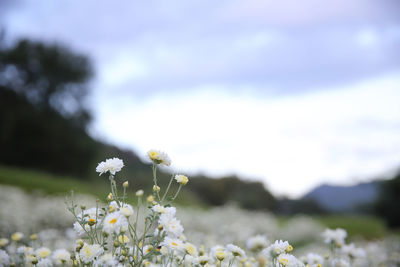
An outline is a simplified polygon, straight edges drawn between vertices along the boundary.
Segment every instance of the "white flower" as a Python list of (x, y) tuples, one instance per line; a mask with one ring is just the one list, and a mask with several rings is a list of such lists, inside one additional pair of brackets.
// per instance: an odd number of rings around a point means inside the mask
[(199, 264), (203, 266), (209, 262), (209, 257), (207, 255), (203, 255), (199, 257), (198, 257), (196, 261), (200, 263)]
[(119, 212), (126, 217), (129, 217), (133, 215), (134, 213), (134, 211), (131, 205), (130, 204), (122, 203), (122, 207), (121, 207)]
[(343, 245), (340, 250), (340, 252), (352, 258), (362, 258), (366, 256), (366, 255), (365, 251), (361, 248), (356, 248), (354, 244), (352, 243), (348, 245)]
[(347, 233), (344, 229), (338, 228), (336, 230), (328, 229), (325, 230), (322, 235), (324, 238), (325, 239), (324, 242), (328, 244), (332, 243), (339, 247), (345, 244), (345, 238), (347, 237)]
[(184, 230), (179, 220), (174, 217), (170, 217), (167, 213), (160, 215), (159, 223), (163, 226), (163, 231), (164, 231), (169, 235), (176, 238), (180, 237), (183, 233)]
[(166, 213), (166, 208), (165, 208), (162, 206), (158, 204), (154, 206), (153, 205), (152, 209), (154, 212), (162, 214)]
[(36, 266), (39, 267), (53, 267), (53, 264), (51, 260), (47, 258), (43, 258), (45, 259), (40, 259), (37, 264)]
[(346, 260), (342, 259), (334, 259), (331, 261), (331, 265), (329, 266), (336, 267), (350, 267), (349, 261), (348, 263)]
[(111, 201), (109, 204), (108, 208), (108, 212), (111, 212), (109, 213), (116, 211), (118, 208), (119, 207), (117, 202), (115, 201)]
[(290, 252), (292, 249), (291, 245), (286, 241), (278, 240), (276, 240), (275, 243), (270, 246), (271, 248), (272, 253), (275, 253), (273, 254), (278, 255), (283, 253)]
[(174, 178), (178, 183), (182, 185), (186, 185), (189, 180), (187, 176), (181, 174), (179, 175), (175, 175), (175, 178)]
[(188, 242), (186, 242), (184, 246), (185, 246), (186, 253), (192, 256), (198, 255), (197, 254), (197, 250), (196, 246)]
[(260, 250), (268, 245), (269, 242), (266, 236), (262, 235), (257, 235), (253, 237), (252, 237), (247, 240), (246, 245), (248, 249), (253, 251), (258, 250)]
[(85, 243), (79, 253), (80, 259), (85, 263), (89, 263), (92, 261), (101, 254), (103, 253), (103, 248), (98, 244), (89, 245), (86, 243)]
[(22, 254), (26, 255), (33, 254), (34, 252), (33, 248), (31, 247), (22, 246), (17, 248), (17, 252), (18, 254)]
[(210, 249), (210, 253), (213, 258), (216, 259), (221, 260), (221, 261), (226, 258), (226, 250), (223, 246), (217, 245)]
[(9, 266), (10, 262), (9, 261), (9, 256), (5, 251), (0, 249), (0, 267), (4, 267)]
[(11, 235), (11, 239), (16, 242), (20, 241), (24, 236), (24, 234), (20, 232), (16, 232)]
[(163, 246), (164, 246), (170, 250), (180, 252), (184, 252), (185, 250), (185, 249), (184, 245), (182, 241), (176, 238), (172, 238), (168, 236), (167, 236), (161, 244)]
[(6, 238), (0, 238), (0, 247), (5, 247), (9, 242), (10, 241)]
[(67, 266), (70, 262), (70, 257), (71, 255), (67, 250), (63, 249), (58, 249), (53, 252), (53, 256), (52, 257), (54, 261), (57, 265), (67, 264)]
[(103, 224), (103, 231), (109, 234), (113, 233), (119, 234), (121, 230), (121, 228), (123, 229), (128, 227), (128, 222), (125, 216), (121, 214), (118, 212), (114, 212), (109, 214), (105, 217)]
[(298, 260), (295, 256), (289, 254), (283, 253), (279, 255), (277, 259), (278, 263), (284, 266), (291, 267), (303, 267), (304, 265), (303, 263)]
[(157, 164), (161, 164), (166, 166), (170, 166), (171, 162), (171, 161), (168, 155), (165, 153), (161, 151), (155, 150), (149, 150), (147, 154), (150, 160)]
[(121, 170), (124, 166), (124, 164), (122, 160), (117, 158), (113, 158), (111, 159), (107, 159), (106, 161), (100, 162), (96, 168), (96, 172), (97, 172), (101, 173), (99, 175), (104, 174), (102, 173), (110, 172), (110, 174), (114, 175)]
[(43, 259), (48, 257), (49, 255), (50, 257), (51, 251), (49, 248), (46, 247), (42, 247), (38, 249), (35, 252), (35, 253), (38, 257)]
[(114, 257), (113, 257), (111, 253), (107, 253), (103, 255), (96, 261), (95, 266), (105, 266), (109, 267), (116, 266), (118, 264), (118, 260)]
[(227, 250), (231, 252), (233, 256), (243, 258), (241, 257), (245, 257), (245, 253), (244, 250), (237, 246), (232, 244), (228, 244), (226, 248), (227, 248)]
[(302, 261), (306, 264), (310, 265), (311, 266), (318, 266), (316, 265), (320, 264), (322, 265), (324, 262), (324, 258), (321, 256), (317, 254), (313, 253), (308, 253), (307, 255), (302, 257)]

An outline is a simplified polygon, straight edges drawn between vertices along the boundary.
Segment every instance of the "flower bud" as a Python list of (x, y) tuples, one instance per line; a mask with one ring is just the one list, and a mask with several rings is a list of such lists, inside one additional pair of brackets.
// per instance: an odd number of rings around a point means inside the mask
[(144, 191), (143, 190), (139, 190), (136, 192), (136, 196), (138, 197), (142, 197), (144, 193)]
[(125, 188), (128, 188), (129, 186), (129, 182), (127, 181), (126, 180), (123, 184), (124, 189)]
[(223, 261), (225, 259), (226, 255), (225, 251), (218, 251), (216, 254), (216, 256), (219, 261)]
[(153, 185), (153, 192), (160, 192), (160, 187), (156, 185)]
[(147, 198), (147, 202), (152, 203), (153, 203), (154, 199), (153, 195), (149, 195)]
[(30, 234), (30, 239), (33, 240), (37, 240), (37, 234), (32, 234), (31, 236)]
[(113, 200), (113, 196), (112, 193), (109, 193), (107, 197), (108, 202), (109, 201), (112, 201)]

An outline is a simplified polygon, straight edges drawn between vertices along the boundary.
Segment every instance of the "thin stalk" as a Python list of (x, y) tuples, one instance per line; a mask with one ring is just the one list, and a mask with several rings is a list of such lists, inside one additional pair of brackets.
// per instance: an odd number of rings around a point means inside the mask
[(180, 184), (178, 189), (175, 195), (172, 200), (176, 200), (175, 199), (178, 195), (182, 187), (182, 185)]
[(163, 202), (169, 190), (173, 180), (174, 176), (175, 175), (172, 175), (166, 190), (162, 198), (161, 203)]

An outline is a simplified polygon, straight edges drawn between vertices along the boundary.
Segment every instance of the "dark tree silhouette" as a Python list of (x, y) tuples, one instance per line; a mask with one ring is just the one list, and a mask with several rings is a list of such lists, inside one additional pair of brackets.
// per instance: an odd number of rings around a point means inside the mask
[(92, 76), (92, 69), (89, 61), (87, 57), (74, 53), (67, 48), (56, 44), (48, 45), (42, 43), (26, 40), (22, 40), (12, 47), (3, 47), (0, 52), (0, 85), (11, 89), (23, 96), (37, 108), (45, 111), (54, 110), (82, 127), (86, 126), (90, 119), (89, 113), (85, 106), (85, 98), (89, 92), (87, 83)]

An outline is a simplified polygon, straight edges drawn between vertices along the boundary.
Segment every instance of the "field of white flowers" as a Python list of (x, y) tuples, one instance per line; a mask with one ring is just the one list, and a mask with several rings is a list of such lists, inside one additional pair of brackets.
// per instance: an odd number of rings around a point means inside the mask
[(173, 201), (186, 186), (191, 186), (188, 177), (180, 174), (171, 176), (170, 184), (179, 183), (179, 189), (171, 193), (170, 186), (161, 189), (157, 184), (157, 166), (162, 165), (169, 166), (171, 162), (167, 154), (152, 149), (147, 155), (153, 162), (153, 192), (144, 192), (140, 189), (135, 193), (139, 204), (131, 205), (125, 202), (128, 183), (118, 180), (117, 174), (124, 166), (123, 161), (115, 158), (100, 162), (96, 170), (102, 176), (98, 179), (110, 179), (110, 193), (102, 202), (92, 197), (83, 195), (61, 196), (45, 196), (39, 193), (26, 193), (20, 189), (8, 186), (0, 186), (0, 266), (164, 266), (212, 266), (225, 267), (238, 266), (242, 267), (325, 266), (329, 267), (350, 266), (400, 266), (400, 240), (395, 237), (388, 237), (382, 240), (372, 241), (357, 239), (355, 243), (349, 243), (345, 229), (326, 229), (310, 217), (294, 217), (282, 225), (274, 215), (263, 212), (244, 211), (234, 206), (230, 206), (208, 209), (173, 207)]

